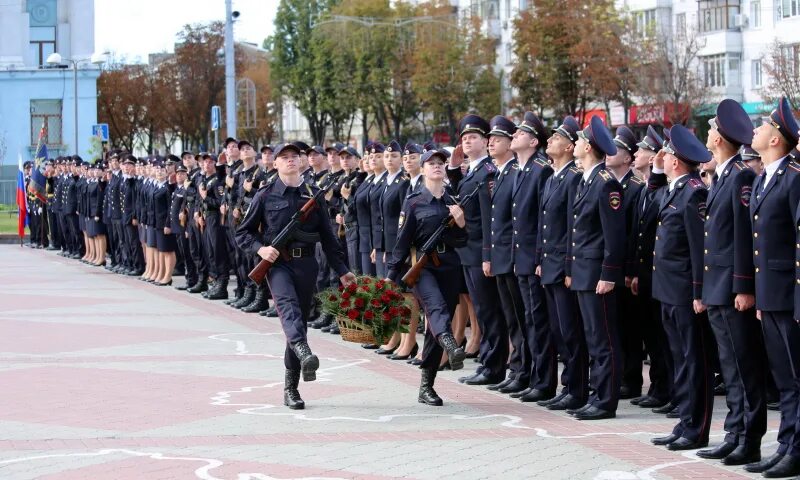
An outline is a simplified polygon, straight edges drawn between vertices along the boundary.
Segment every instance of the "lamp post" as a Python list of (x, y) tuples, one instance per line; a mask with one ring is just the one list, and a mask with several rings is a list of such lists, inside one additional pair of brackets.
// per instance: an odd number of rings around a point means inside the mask
[[(79, 154), (78, 141), (79, 137), (78, 133), (79, 129), (78, 122), (78, 65), (87, 61), (85, 59), (79, 60), (65, 60), (69, 63), (64, 65), (62, 57), (59, 53), (54, 52), (48, 56), (46, 63), (57, 68), (68, 68), (71, 64), (73, 72), (74, 109), (74, 149), (76, 154)], [(105, 53), (93, 53), (89, 61), (93, 64), (99, 66), (105, 63)]]

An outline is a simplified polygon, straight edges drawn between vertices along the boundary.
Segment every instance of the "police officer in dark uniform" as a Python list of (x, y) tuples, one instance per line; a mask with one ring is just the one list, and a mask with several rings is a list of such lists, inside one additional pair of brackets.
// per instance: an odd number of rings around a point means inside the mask
[[(198, 165), (197, 157), (191, 152), (182, 152), (181, 157), (184, 166), (187, 170), (187, 182), (185, 195), (186, 206), (188, 242), (190, 258), (195, 267), (196, 278), (194, 283), (189, 284), (188, 279), (184, 289), (189, 293), (201, 293), (208, 290), (208, 262), (204, 240), (203, 230), (201, 226), (202, 222), (200, 218), (203, 208), (203, 202), (198, 190), (204, 179), (203, 171)], [(183, 289), (179, 285), (177, 289)]]
[(375, 177), (372, 182), (368, 196), (369, 200), (371, 228), (371, 250), (370, 255), (372, 263), (374, 264), (377, 276), (382, 277), (386, 277), (385, 264), (383, 257), (384, 250), (383, 237), (383, 230), (384, 226), (381, 208), (381, 198), (386, 185), (386, 178), (387, 174), (383, 158), (386, 148), (382, 143), (374, 142), (371, 148), (371, 164)]
[(69, 173), (66, 179), (63, 192), (64, 198), (63, 203), (65, 222), (68, 232), (68, 258), (78, 259), (82, 257), (85, 251), (82, 241), (82, 236), (79, 225), (78, 213), (78, 203), (79, 197), (78, 186), (80, 167), (83, 159), (76, 155), (72, 157), (69, 167)]
[(308, 346), (306, 323), (316, 285), (308, 280), (316, 277), (318, 267), (314, 255), (315, 236), (322, 244), (329, 263), (339, 274), (341, 282), (346, 285), (355, 281), (355, 276), (347, 270), (339, 244), (332, 231), (326, 208), (316, 208), (302, 224), (303, 240), (297, 238), (285, 246), (291, 257), (287, 260), (269, 243), (290, 221), (293, 216), (318, 189), (302, 181), (299, 170), (300, 149), (292, 144), (278, 144), (275, 149), (275, 162), (279, 172), (279, 179), (259, 191), (242, 223), (237, 230), (236, 239), (242, 249), (252, 255), (257, 255), (274, 263), (268, 274), (270, 287), (287, 341), (284, 360), (286, 369), (285, 378), (284, 403), (292, 409), (302, 409), (305, 405), (298, 392), (299, 381), (302, 373), (304, 381), (315, 381), (319, 362)]
[(224, 164), (217, 164), (212, 156), (207, 154), (203, 158), (204, 179), (205, 185), (201, 184), (198, 190), (203, 202), (204, 216), (205, 245), (209, 266), (209, 275), (215, 279), (213, 284), (207, 292), (206, 298), (214, 300), (219, 299), (228, 299), (227, 287), (229, 278), (229, 255), (226, 247), (227, 241), (221, 221), (221, 215), (220, 208), (224, 198), (224, 185), (226, 174)]
[[(367, 176), (357, 187), (352, 195), (351, 206), (356, 212), (359, 243), (358, 247), (361, 267), (361, 273), (364, 275), (376, 275), (375, 264), (371, 262), (370, 258), (372, 247), (372, 211), (370, 205), (370, 193), (376, 179), (376, 176), (369, 165), (370, 171)], [(371, 151), (373, 145), (369, 145), (369, 155), (374, 155)]]
[(491, 195), (491, 227), (490, 236), (492, 247), (490, 253), (491, 273), (495, 278), (508, 333), (513, 349), (510, 356), (508, 377), (503, 381), (488, 388), (503, 393), (515, 393), (525, 389), (530, 382), (532, 358), (528, 348), (526, 330), (525, 308), (516, 275), (514, 274), (513, 251), (512, 197), (518, 164), (511, 147), (511, 140), (517, 128), (515, 124), (503, 116), (497, 115), (490, 120), (488, 151), (498, 171)]
[(402, 168), (402, 150), (398, 141), (392, 140), (386, 147), (383, 161), (387, 171), (383, 188), (380, 199), (381, 218), (383, 223), (382, 240), (383, 248), (386, 257), (385, 261), (388, 261), (394, 249), (398, 234), (400, 213), (409, 190), (410, 186), (409, 180), (405, 177)]
[(663, 413), (669, 413), (675, 406), (669, 402), (674, 383), (674, 372), (669, 344), (661, 319), (661, 305), (652, 295), (652, 276), (653, 254), (660, 203), (667, 180), (663, 171), (655, 172), (652, 168), (653, 159), (662, 150), (663, 140), (651, 125), (644, 138), (637, 144), (639, 148), (634, 156), (634, 166), (647, 181), (647, 188), (640, 192), (635, 206), (633, 226), (626, 256), (626, 274), (631, 276), (631, 288), (634, 316), (640, 324), (642, 339), (650, 359), (649, 375), (650, 379), (650, 387), (646, 394), (631, 400), (632, 404), (645, 408), (664, 409)]
[[(451, 185), (459, 195), (473, 191), (477, 185), (482, 183), (483, 187), (477, 197), (477, 201), (470, 203), (465, 209), (468, 238), (467, 245), (457, 250), (461, 259), (466, 283), (482, 333), (479, 358), (481, 365), (473, 376), (461, 377), (459, 381), (472, 385), (485, 385), (498, 384), (504, 380), (509, 348), (507, 325), (503, 317), (496, 281), (491, 276), (490, 266), (491, 258), (491, 192), (496, 180), (497, 170), (487, 153), (489, 125), (484, 119), (476, 115), (466, 115), (459, 124), (460, 143), (450, 160), (450, 165), (447, 172)], [(462, 172), (461, 167), (465, 157), (469, 158), (469, 169), (465, 176)]]
[(419, 192), (412, 193), (405, 199), (399, 219), (400, 230), (392, 256), (388, 263), (388, 278), (397, 284), (412, 247), (420, 250), (446, 218), (452, 214), (455, 224), (445, 230), (437, 250), (439, 265), (429, 262), (422, 271), (413, 291), (424, 307), (428, 321), (420, 367), (422, 371), (418, 402), (440, 407), (443, 403), (433, 388), (443, 351), (447, 352), (452, 370), (457, 370), (463, 367), (465, 356), (464, 350), (458, 346), (451, 329), (451, 320), (459, 301), (460, 285), (452, 280), (461, 272), (460, 259), (455, 249), (466, 245), (467, 235), (464, 229), (466, 224), (463, 211), (446, 191), (444, 183), (446, 154), (440, 151), (432, 150), (423, 154), (421, 158), (425, 178), (424, 185)]
[(605, 125), (598, 117), (592, 117), (589, 126), (579, 132), (574, 151), (584, 169), (572, 208), (572, 230), (567, 253), (572, 259), (567, 265), (567, 281), (576, 293), (583, 320), (588, 352), (591, 359), (591, 383), (597, 390), (589, 399), (586, 405), (576, 410), (567, 410), (581, 420), (594, 420), (615, 417), (621, 378), (621, 358), (617, 326), (616, 297), (615, 286), (623, 281), (625, 230), (625, 219), (621, 184), (605, 169), (604, 156), (616, 154), (617, 148)]
[(706, 145), (715, 157), (718, 181), (711, 187), (707, 200), (704, 245), (703, 304), (707, 306), (709, 319), (718, 347), (721, 371), (727, 391), (726, 396), (728, 411), (725, 422), (726, 435), (723, 443), (714, 448), (697, 452), (701, 458), (723, 459), (727, 465), (740, 465), (760, 460), (761, 438), (766, 431), (766, 411), (764, 370), (766, 358), (760, 324), (755, 315), (753, 248), (752, 226), (749, 211), (755, 174), (742, 160), (738, 152), (741, 146), (752, 143), (753, 127), (748, 115), (739, 103), (726, 98), (718, 105), (715, 118), (709, 121), (711, 127)]
[(136, 158), (131, 154), (126, 154), (123, 159), (122, 166), (122, 177), (120, 187), (121, 207), (121, 221), (123, 229), (123, 247), (127, 252), (122, 256), (126, 261), (124, 270), (119, 271), (128, 276), (140, 276), (144, 270), (144, 261), (142, 249), (139, 239), (137, 224), (137, 179), (135, 173)]
[(517, 277), (524, 309), (523, 330), (527, 355), (531, 359), (528, 365), (530, 378), (520, 397), (521, 401), (547, 401), (554, 397), (557, 386), (557, 375), (558, 371), (557, 354), (558, 344), (563, 341), (559, 332), (550, 321), (540, 275), (535, 275), (540, 253), (538, 246), (539, 219), (544, 191), (553, 171), (544, 152), (548, 133), (540, 119), (532, 112), (525, 112), (523, 120), (518, 126), (511, 143), (511, 148), (517, 156), (519, 162), (518, 167), (513, 173), (512, 198), (511, 208), (513, 233), (511, 248), (513, 254), (514, 272)]
[(796, 260), (798, 202), (800, 198), (800, 166), (788, 157), (798, 142), (798, 126), (786, 97), (782, 98), (777, 107), (754, 132), (752, 148), (761, 155), (765, 170), (754, 181), (750, 202), (750, 210), (753, 232), (753, 255), (755, 270), (755, 307), (760, 317), (770, 369), (779, 391), (781, 419), (777, 438), (779, 445), (775, 454), (757, 463), (748, 464), (745, 469), (751, 472), (762, 472), (765, 477), (776, 478), (800, 475), (800, 436), (798, 412), (800, 404), (800, 327), (796, 320), (798, 313), (793, 299), (797, 283)]
[(108, 238), (109, 248), (111, 255), (111, 265), (107, 268), (117, 274), (125, 268), (125, 264), (128, 263), (126, 256), (129, 251), (125, 248), (124, 233), (122, 221), (121, 185), (123, 180), (120, 165), (123, 153), (118, 151), (113, 153), (109, 158), (109, 168), (111, 172), (111, 176), (106, 189), (106, 200), (108, 221), (106, 222), (108, 233)]
[(687, 450), (707, 446), (713, 406), (713, 345), (706, 319), (701, 314), (706, 309), (701, 300), (703, 287), (703, 232), (708, 192), (697, 171), (700, 164), (711, 160), (711, 155), (702, 143), (685, 127), (676, 124), (670, 131), (670, 143), (663, 149), (663, 167), (670, 184), (660, 204), (654, 251), (653, 278), (653, 296), (662, 304), (662, 321), (670, 344), (675, 372), (674, 398), (677, 402), (680, 418), (671, 435), (652, 439), (654, 444), (667, 446), (671, 450)]
[(576, 166), (574, 159), (574, 150), (580, 127), (574, 116), (566, 116), (547, 141), (546, 153), (552, 159), (554, 172), (548, 179), (543, 190), (539, 212), (536, 254), (536, 275), (542, 280), (553, 340), (562, 342), (564, 368), (562, 374), (563, 391), (553, 399), (543, 400), (537, 403), (551, 410), (577, 409), (586, 404), (588, 397), (588, 381), (589, 363), (583, 325), (576, 295), (566, 284), (566, 265), (572, 261), (571, 256), (567, 256), (567, 247), (573, 219), (571, 212), (578, 184), (583, 174)]

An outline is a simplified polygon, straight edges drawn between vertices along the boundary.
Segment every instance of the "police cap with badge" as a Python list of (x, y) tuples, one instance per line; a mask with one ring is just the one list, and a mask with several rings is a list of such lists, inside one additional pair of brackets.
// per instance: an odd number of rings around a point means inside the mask
[(530, 111), (526, 111), (523, 117), (523, 121), (515, 127), (520, 130), (521, 130), (535, 137), (538, 141), (540, 145), (545, 145), (547, 141), (548, 137), (544, 124), (537, 115)]
[(763, 118), (764, 122), (769, 124), (776, 128), (792, 147), (795, 147), (800, 139), (800, 135), (798, 131), (800, 128), (792, 113), (792, 110), (786, 97), (782, 97), (776, 109), (767, 117)]
[(710, 127), (718, 132), (722, 138), (737, 147), (744, 145), (751, 145), (753, 136), (753, 126), (748, 115), (740, 104), (734, 100), (730, 99), (725, 99), (721, 101), (716, 110), (716, 116), (709, 120)]
[(562, 136), (567, 139), (574, 144), (578, 141), (578, 133), (581, 129), (579, 124), (576, 119), (572, 116), (566, 116), (560, 125), (556, 128), (552, 130), (552, 134), (558, 134)]
[(490, 130), (488, 136), (498, 136), (510, 139), (512, 138), (518, 127), (511, 121), (505, 117), (500, 115), (497, 115), (490, 120)]
[(634, 133), (628, 126), (621, 126), (616, 129), (616, 134), (613, 140), (616, 146), (628, 152), (633, 157), (639, 148), (636, 135)]
[(675, 125), (670, 130), (670, 138), (669, 142), (663, 149), (668, 153), (673, 155), (682, 161), (690, 165), (697, 165), (708, 162), (712, 159), (712, 155), (694, 134), (685, 127), (681, 125)]
[(601, 119), (597, 116), (593, 116), (590, 121), (588, 126), (582, 130), (578, 132), (578, 136), (588, 142), (593, 149), (608, 156), (617, 154), (617, 147), (607, 128)]
[(640, 149), (647, 150), (652, 152), (657, 153), (661, 150), (664, 143), (664, 141), (660, 135), (656, 131), (652, 126), (648, 126), (647, 132), (645, 136), (637, 145)]
[(402, 153), (403, 150), (399, 143), (395, 140), (392, 140), (386, 147), (385, 151), (387, 152), (394, 153), (392, 152)]
[(462, 118), (459, 127), (459, 137), (463, 137), (465, 134), (472, 133), (476, 133), (484, 137), (488, 137), (488, 134), (491, 129), (489, 123), (480, 116), (472, 114), (469, 114)]

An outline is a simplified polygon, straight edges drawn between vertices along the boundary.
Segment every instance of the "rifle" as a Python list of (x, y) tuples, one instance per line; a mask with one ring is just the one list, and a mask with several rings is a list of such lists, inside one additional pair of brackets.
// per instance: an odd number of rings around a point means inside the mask
[[(426, 242), (420, 250), (423, 254), (402, 278), (402, 282), (411, 287), (416, 285), (425, 266), (431, 261), (437, 268), (440, 264), (437, 253), (437, 247), (446, 229), (452, 226), (455, 222), (452, 215), (448, 215), (441, 223), (437, 229)], [(461, 201), (457, 203), (462, 208), (469, 204), (478, 193), (484, 184), (484, 182), (480, 182), (473, 191), (466, 195)]]
[[(293, 214), (290, 221), (278, 234), (272, 241), (270, 246), (277, 249), (281, 252), (281, 258), (287, 261), (290, 257), (284, 246), (292, 240), (300, 225), (306, 221), (312, 212), (320, 203), (329, 189), (333, 187), (337, 182), (331, 181), (318, 191), (305, 203), (301, 209)], [(254, 269), (247, 276), (258, 285), (262, 283), (274, 263), (261, 259)]]

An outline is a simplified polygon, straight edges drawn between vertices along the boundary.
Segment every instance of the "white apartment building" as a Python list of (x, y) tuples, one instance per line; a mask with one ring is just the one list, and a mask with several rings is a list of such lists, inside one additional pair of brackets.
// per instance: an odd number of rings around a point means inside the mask
[[(5, 146), (6, 164), (13, 163), (16, 168), (18, 154), (25, 160), (32, 159), (42, 124), (47, 124), (47, 145), (50, 157), (79, 153), (86, 161), (91, 147), (92, 126), (97, 123), (97, 94), (96, 81), (101, 70), (91, 60), (94, 50), (94, 0), (5, 0), (0, 3), (0, 140)], [(56, 68), (46, 65), (47, 57), (53, 53), (59, 53), (66, 68)], [(77, 75), (77, 98), (75, 94), (74, 76)], [(78, 116), (77, 135), (75, 122), (76, 104)], [(78, 67), (73, 71), (73, 63)]]

